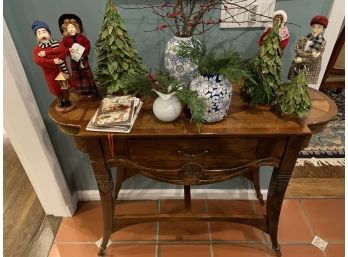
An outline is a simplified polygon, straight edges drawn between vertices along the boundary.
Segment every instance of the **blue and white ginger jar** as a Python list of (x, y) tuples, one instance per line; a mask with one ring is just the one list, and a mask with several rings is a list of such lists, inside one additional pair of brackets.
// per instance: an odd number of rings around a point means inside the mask
[(190, 84), (190, 88), (198, 93), (198, 96), (204, 98), (207, 105), (207, 111), (204, 116), (204, 120), (209, 123), (217, 122), (224, 119), (228, 113), (231, 101), (232, 95), (232, 86), (229, 80), (225, 79), (222, 75), (209, 75), (205, 76), (199, 75)]
[(167, 43), (165, 49), (165, 58), (164, 56), (165, 67), (169, 72), (173, 76), (185, 84), (189, 85), (189, 84), (198, 74), (198, 66), (195, 64), (188, 58), (179, 57), (177, 54), (177, 49), (181, 42), (192, 42), (192, 37), (178, 37), (174, 36)]

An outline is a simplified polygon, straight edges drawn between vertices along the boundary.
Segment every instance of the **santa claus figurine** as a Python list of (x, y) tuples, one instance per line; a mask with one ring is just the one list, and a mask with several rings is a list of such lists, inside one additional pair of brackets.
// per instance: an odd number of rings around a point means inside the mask
[(71, 63), (72, 79), (76, 88), (81, 94), (86, 95), (96, 95), (96, 86), (90, 66), (88, 59), (88, 57), (90, 50), (90, 42), (87, 37), (83, 35), (83, 26), (80, 18), (73, 14), (62, 14), (59, 20), (60, 29), (64, 36), (62, 42), (69, 51), (68, 53), (71, 59)]
[[(279, 28), (280, 44), (281, 53), (279, 54), (281, 55), (288, 44), (289, 42), (289, 32), (287, 26), (285, 25), (287, 21), (287, 16), (286, 12), (282, 10), (279, 10), (274, 12), (273, 17), (273, 23), (274, 25), (274, 22), (278, 22), (280, 24)], [(266, 27), (262, 35), (259, 40), (259, 45), (261, 46), (264, 42), (265, 39), (271, 31), (273, 25), (271, 26), (267, 27)]]
[(51, 32), (49, 26), (45, 22), (41, 21), (34, 21), (32, 25), (32, 29), (36, 36), (38, 43), (35, 47), (33, 51), (33, 56), (34, 62), (40, 66), (44, 74), (45, 79), (47, 83), (49, 91), (58, 98), (58, 103), (54, 108), (59, 112), (68, 112), (75, 108), (75, 103), (69, 100), (70, 95), (68, 87), (68, 82), (64, 87), (56, 79), (61, 72), (66, 75), (61, 76), (68, 80), (69, 74), (68, 70), (66, 66), (65, 59), (67, 55), (67, 50), (64, 45), (55, 40), (51, 38)]
[(324, 16), (319, 15), (313, 17), (310, 22), (311, 28), (311, 32), (306, 36), (300, 37), (296, 44), (295, 48), (296, 56), (293, 61), (290, 68), (288, 76), (290, 80), (298, 73), (299, 68), (304, 67), (306, 68), (306, 75), (308, 85), (312, 87), (316, 85), (319, 75), (321, 68), (322, 55), (325, 50), (326, 42), (323, 36), (323, 32), (328, 25), (328, 19)]

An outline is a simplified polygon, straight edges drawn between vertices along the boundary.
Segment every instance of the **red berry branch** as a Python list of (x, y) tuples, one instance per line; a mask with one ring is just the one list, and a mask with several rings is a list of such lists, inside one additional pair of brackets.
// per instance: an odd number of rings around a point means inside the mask
[[(202, 1), (194, 0), (174, 0), (170, 3), (152, 4), (147, 0), (145, 6), (141, 7), (134, 7), (128, 8), (119, 6), (120, 8), (129, 9), (141, 9), (150, 8), (154, 14), (162, 18), (163, 22), (160, 23), (158, 27), (150, 31), (170, 29), (175, 36), (182, 37), (189, 37), (193, 35), (198, 35), (203, 33), (215, 26), (222, 23), (237, 23), (239, 24), (252, 21), (250, 19), (242, 22), (236, 20), (235, 16), (245, 13), (251, 13), (253, 16), (266, 18), (265, 22), (269, 22), (273, 20), (273, 17), (260, 14), (254, 12), (251, 7), (257, 0), (250, 1), (248, 0), (200, 0)], [(222, 10), (226, 11), (227, 15), (225, 19), (213, 19), (210, 17), (206, 18), (209, 12), (214, 10), (222, 11)], [(231, 11), (236, 9), (243, 10), (236, 13)]]

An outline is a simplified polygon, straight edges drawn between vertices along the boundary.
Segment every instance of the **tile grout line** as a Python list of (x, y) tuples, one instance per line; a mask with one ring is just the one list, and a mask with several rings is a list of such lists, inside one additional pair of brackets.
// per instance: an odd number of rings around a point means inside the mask
[(311, 228), (313, 237), (317, 235), (315, 227), (313, 223), (312, 223), (308, 213), (307, 212), (307, 211), (303, 204), (302, 199), (298, 199), (300, 207), (305, 217), (305, 219), (310, 226)]
[[(159, 248), (159, 235), (160, 225), (158, 221), (156, 223), (156, 242), (155, 253), (155, 257), (160, 257)], [(160, 200), (157, 200), (157, 213), (159, 216), (160, 212)]]
[[(210, 257), (214, 257), (213, 248), (212, 243), (211, 230), (210, 222), (206, 222), (208, 223), (208, 231), (209, 247)], [(205, 203), (205, 211), (208, 212), (208, 201), (206, 198)]]
[[(257, 240), (253, 241), (237, 240), (211, 240), (212, 244), (227, 244), (225, 243), (238, 245), (241, 244), (265, 244), (261, 241)], [(165, 239), (164, 243), (173, 245), (180, 244), (190, 245), (191, 244), (204, 245), (209, 244), (210, 240), (196, 240), (176, 241), (170, 240), (166, 241)], [(113, 241), (113, 245), (127, 245), (131, 244), (152, 245), (158, 243), (155, 241), (136, 241), (128, 240), (126, 241)], [(63, 241), (55, 243), (57, 245), (61, 245), (66, 244), (64, 245), (75, 244), (95, 244), (95, 241)], [(312, 243), (308, 242), (284, 242), (286, 243), (282, 243), (282, 245), (309, 245)], [(335, 242), (332, 244), (344, 244), (344, 242)]]
[[(271, 245), (271, 242), (267, 243), (257, 240), (252, 241), (238, 240), (211, 240), (212, 244), (237, 244), (235, 245), (242, 244), (262, 244)], [(165, 241), (161, 241), (166, 243), (167, 244), (174, 244), (172, 245), (179, 244), (207, 244), (211, 241), (209, 240), (189, 240), (183, 241), (171, 240)], [(150, 241), (152, 240), (146, 241), (137, 241), (127, 240), (123, 241), (117, 240), (119, 241), (113, 241), (113, 244), (116, 245), (141, 244), (152, 245), (157, 243), (157, 241)], [(64, 245), (73, 244), (95, 244), (95, 241), (60, 241), (53, 244), (60, 245), (66, 244)], [(301, 245), (305, 246), (307, 245), (311, 245), (311, 242), (301, 241), (288, 241), (286, 242), (282, 242), (281, 245)], [(344, 242), (336, 241), (332, 241), (334, 242), (330, 242), (330, 244), (339, 245), (344, 244)]]
[[(312, 230), (313, 234), (312, 232), (313, 238), (317, 235), (317, 233), (315, 227), (313, 223), (309, 217), (309, 214), (308, 214), (306, 209), (302, 201), (302, 199), (298, 199), (300, 207), (304, 215), (307, 222), (310, 226)], [(326, 257), (327, 257), (325, 250), (321, 252), (324, 253), (322, 254)], [(311, 246), (311, 243), (310, 244)]]

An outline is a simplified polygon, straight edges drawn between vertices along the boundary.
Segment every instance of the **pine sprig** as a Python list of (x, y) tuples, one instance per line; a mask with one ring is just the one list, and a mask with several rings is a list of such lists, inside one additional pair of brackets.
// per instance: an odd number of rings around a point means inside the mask
[(199, 97), (197, 92), (190, 89), (182, 86), (181, 82), (175, 78), (165, 73), (159, 73), (154, 74), (138, 73), (129, 74), (125, 76), (120, 80), (121, 88), (125, 94), (130, 94), (128, 93), (136, 94), (140, 96), (145, 96), (153, 94), (153, 89), (157, 90), (163, 93), (170, 93), (175, 92), (180, 101), (189, 108), (191, 115), (191, 122), (195, 124), (200, 128), (204, 121), (204, 115), (207, 109), (206, 103), (203, 98)]
[(158, 84), (162, 86), (162, 90), (158, 90), (161, 91), (163, 93), (169, 93), (177, 91), (182, 89), (182, 85), (180, 81), (174, 77), (169, 75), (169, 74), (161, 72), (158, 73), (154, 75), (156, 82), (154, 83), (158, 82)]
[(199, 97), (197, 92), (192, 90), (188, 88), (183, 88), (183, 89), (179, 91), (178, 90), (176, 94), (180, 101), (187, 106), (190, 111), (191, 115), (191, 117), (190, 121), (195, 124), (196, 124), (199, 130), (202, 125), (203, 125), (204, 121), (204, 116), (207, 110), (207, 106), (205, 101), (203, 98)]
[(149, 80), (148, 75), (147, 77), (145, 73), (131, 73), (119, 80), (120, 86), (121, 87), (124, 94), (128, 94), (131, 93), (135, 95), (145, 96), (146, 95), (150, 95), (153, 87), (151, 80)]
[(242, 80), (248, 78), (252, 80), (251, 75), (246, 67), (243, 63), (240, 53), (236, 51), (231, 47), (223, 52), (219, 54), (213, 49), (208, 51), (205, 45), (199, 41), (193, 38), (192, 42), (181, 42), (178, 47), (178, 56), (190, 59), (194, 64), (198, 65), (199, 73), (203, 75), (207, 74), (212, 75), (216, 75), (220, 74), (225, 76), (228, 80)]
[(178, 56), (190, 59), (190, 61), (197, 65), (199, 64), (199, 60), (200, 60), (206, 55), (207, 51), (205, 44), (202, 44), (199, 40), (193, 39), (192, 38), (191, 42), (184, 42), (186, 41), (180, 42), (177, 52)]

